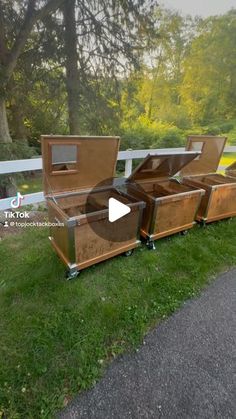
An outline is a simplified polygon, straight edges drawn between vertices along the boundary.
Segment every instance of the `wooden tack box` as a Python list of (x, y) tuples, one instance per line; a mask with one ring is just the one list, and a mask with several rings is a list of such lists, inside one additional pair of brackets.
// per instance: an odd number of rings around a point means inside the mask
[(236, 180), (231, 177), (216, 173), (222, 156), (225, 145), (227, 139), (225, 137), (207, 136), (190, 136), (187, 143), (186, 150), (191, 151), (201, 151), (199, 157), (186, 166), (181, 171), (182, 181), (183, 185), (197, 187), (205, 190), (205, 194), (202, 199), (201, 203), (198, 210), (196, 219), (200, 222), (204, 223), (208, 223), (226, 218), (232, 217), (236, 215)]
[(147, 244), (150, 248), (154, 247), (153, 241), (160, 238), (171, 235), (178, 232), (185, 231), (193, 227), (195, 223), (195, 216), (205, 191), (191, 186), (181, 184), (178, 180), (173, 178), (180, 170), (183, 167), (199, 155), (199, 152), (180, 152), (175, 154), (167, 153), (163, 153), (155, 155), (148, 155), (133, 172), (126, 182), (127, 191), (138, 199), (145, 201), (146, 205), (144, 211), (141, 229), (141, 236), (147, 240)]
[[(44, 190), (48, 208), (49, 222), (54, 223), (60, 222), (65, 226), (53, 226), (50, 230), (50, 238), (52, 245), (61, 259), (68, 268), (68, 278), (74, 277), (84, 268), (122, 253), (129, 252), (140, 244), (139, 233), (143, 210), (145, 203), (132, 197), (123, 191), (119, 191), (113, 184), (119, 146), (119, 137), (52, 136), (41, 136), (42, 149)], [(108, 219), (108, 200), (112, 197), (129, 206), (131, 210), (129, 214), (112, 223)], [(106, 230), (106, 235), (100, 235), (96, 232)]]

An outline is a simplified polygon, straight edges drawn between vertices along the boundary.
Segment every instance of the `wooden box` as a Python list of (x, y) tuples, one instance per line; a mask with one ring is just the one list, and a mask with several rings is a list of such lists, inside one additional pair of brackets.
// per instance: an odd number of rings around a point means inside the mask
[[(83, 269), (89, 266), (122, 253), (128, 253), (139, 244), (139, 231), (144, 203), (117, 189), (113, 183), (119, 145), (119, 137), (91, 137), (69, 136), (41, 136), (42, 146), (44, 191), (48, 207), (49, 222), (55, 224), (59, 222), (61, 226), (52, 226), (50, 232), (51, 243), (59, 256), (68, 268), (68, 278), (75, 277)], [(112, 197), (129, 206), (131, 211), (125, 216), (114, 222), (109, 222), (108, 200)]]
[(197, 152), (179, 152), (181, 153), (170, 154), (164, 153), (146, 157), (131, 175), (127, 181), (126, 185), (128, 193), (132, 193), (137, 199), (145, 200), (146, 206), (144, 212), (141, 230), (141, 234), (147, 241), (148, 248), (154, 248), (154, 240), (179, 232), (192, 228), (195, 223), (195, 216), (201, 201), (204, 191), (194, 187), (180, 184), (177, 180), (172, 178), (183, 167), (199, 155)]
[(226, 175), (228, 176), (235, 177), (236, 179), (236, 161), (234, 162), (229, 166), (227, 168), (225, 171)]
[(192, 136), (188, 138), (186, 149), (192, 151), (197, 150), (202, 152), (198, 159), (192, 162), (181, 171), (184, 185), (198, 187), (205, 190), (206, 193), (202, 199), (197, 215), (196, 219), (203, 223), (209, 223), (218, 220), (234, 216), (236, 215), (236, 181), (232, 177), (216, 174), (226, 141), (226, 137), (200, 136)]

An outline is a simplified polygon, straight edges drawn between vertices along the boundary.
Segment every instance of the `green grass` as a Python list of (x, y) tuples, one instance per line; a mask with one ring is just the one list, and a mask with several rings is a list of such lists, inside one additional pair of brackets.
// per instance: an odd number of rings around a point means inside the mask
[(38, 177), (34, 178), (27, 178), (18, 182), (17, 188), (18, 186), (18, 191), (22, 194), (26, 194), (40, 192), (43, 190), (42, 179), (42, 177)]
[(157, 251), (148, 251), (144, 246), (136, 250), (133, 257), (127, 258), (120, 256), (85, 270), (77, 280), (68, 282), (64, 280), (64, 267), (51, 249), (46, 230), (29, 230), (15, 236), (9, 236), (0, 242), (0, 319), (0, 411), (5, 413), (8, 418), (51, 418), (56, 411), (64, 406), (78, 392), (93, 385), (100, 376), (106, 364), (116, 355), (126, 350), (137, 346), (148, 329), (173, 312), (186, 300), (194, 296), (219, 272), (236, 265), (236, 219), (211, 225), (204, 229), (196, 227), (185, 237), (177, 235), (169, 239), (164, 239), (157, 242)]

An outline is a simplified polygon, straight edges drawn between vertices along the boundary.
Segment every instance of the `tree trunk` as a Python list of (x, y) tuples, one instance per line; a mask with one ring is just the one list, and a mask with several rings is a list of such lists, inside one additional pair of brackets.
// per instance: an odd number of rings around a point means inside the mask
[(11, 114), (11, 128), (13, 133), (13, 137), (17, 140), (21, 140), (21, 144), (27, 144), (27, 130), (24, 124), (23, 108), (18, 105), (19, 104), (13, 103), (15, 104), (11, 104), (10, 108)]
[(11, 143), (12, 141), (11, 135), (10, 134), (8, 122), (7, 118), (6, 107), (6, 102), (4, 98), (5, 97), (0, 97), (0, 143)]
[[(7, 118), (6, 107), (6, 102), (4, 96), (3, 96), (1, 97), (0, 98), (0, 151), (2, 154), (2, 150), (4, 146), (2, 145), (1, 147), (1, 143), (8, 144), (8, 143), (12, 143), (12, 139), (9, 131), (9, 127)], [(16, 185), (15, 181), (13, 177), (9, 175), (5, 175), (4, 178), (4, 182), (1, 178), (1, 174), (0, 176), (0, 198), (4, 198), (14, 196), (16, 193)], [(0, 155), (0, 161), (1, 159), (1, 153)]]
[(8, 175), (10, 176), (5, 176), (5, 180), (3, 185), (1, 181), (0, 184), (0, 198), (4, 198), (17, 196), (16, 195), (17, 189), (17, 186), (15, 180), (12, 176)]
[(64, 3), (63, 12), (65, 29), (64, 36), (65, 46), (66, 68), (66, 78), (67, 98), (68, 102), (69, 124), (71, 134), (79, 134), (80, 130), (79, 121), (80, 107), (79, 96), (80, 98), (79, 79), (77, 45), (76, 21), (75, 14), (75, 0), (69, 0)]
[[(12, 139), (10, 134), (6, 110), (6, 104), (4, 92), (6, 84), (9, 82), (17, 64), (18, 59), (23, 50), (31, 32), (36, 22), (59, 8), (65, 0), (48, 0), (44, 6), (36, 12), (35, 9), (35, 0), (28, 1), (28, 6), (23, 23), (16, 38), (11, 50), (8, 49), (8, 45), (11, 42), (7, 42), (5, 29), (4, 26), (4, 17), (2, 3), (4, 3), (0, 0), (0, 77), (1, 75), (0, 83), (0, 153), (4, 147), (1, 143), (6, 143), (4, 144), (12, 143)], [(6, 196), (10, 196), (15, 195), (16, 188), (15, 179), (11, 176), (4, 176), (4, 180), (0, 177), (0, 198), (4, 198)]]

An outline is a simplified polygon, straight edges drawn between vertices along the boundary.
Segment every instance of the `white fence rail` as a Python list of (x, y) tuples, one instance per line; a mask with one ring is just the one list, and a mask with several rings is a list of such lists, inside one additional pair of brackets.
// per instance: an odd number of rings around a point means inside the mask
[[(132, 170), (132, 163), (134, 159), (141, 159), (145, 158), (148, 154), (152, 154), (152, 155), (165, 152), (166, 153), (173, 153), (184, 151), (184, 148), (167, 148), (163, 149), (158, 149), (136, 150), (132, 150), (120, 151), (118, 154), (118, 161), (125, 161), (125, 177), (127, 177), (131, 174)], [(4, 161), (0, 162), (0, 175), (7, 174), (38, 170), (42, 170), (42, 158), (34, 158), (30, 159), (10, 161)], [(23, 205), (28, 205), (43, 202), (44, 198), (43, 192), (38, 192), (24, 195)], [(0, 211), (6, 210), (11, 208), (11, 201), (13, 198), (0, 199)], [(224, 153), (236, 153), (236, 146), (230, 146), (225, 148)], [(226, 166), (220, 166), (218, 170), (224, 170)]]

